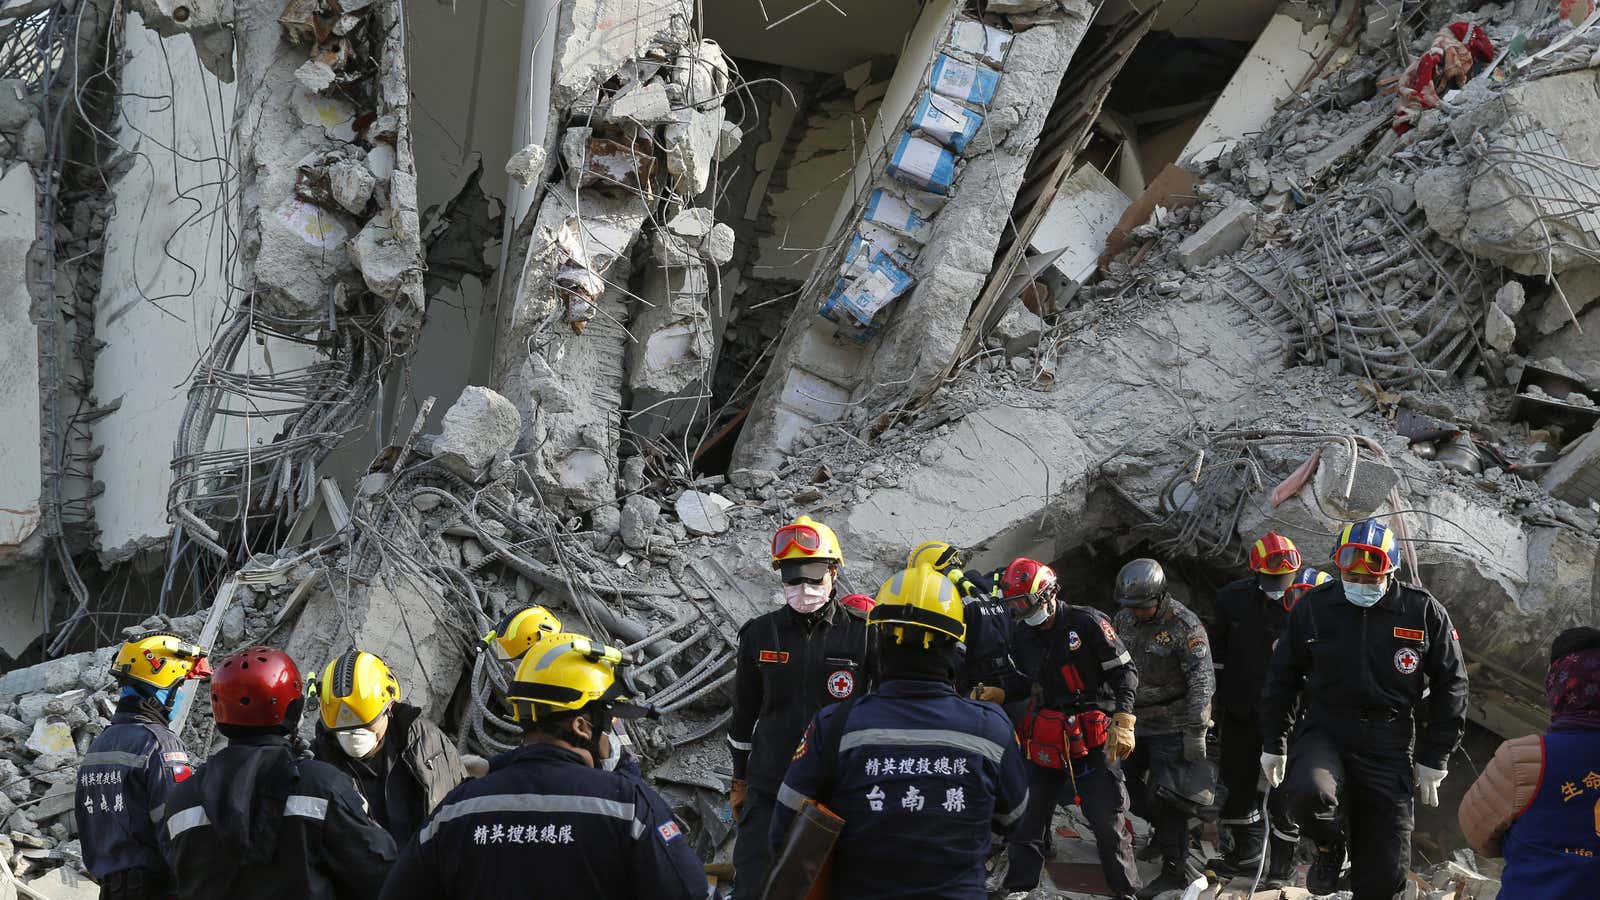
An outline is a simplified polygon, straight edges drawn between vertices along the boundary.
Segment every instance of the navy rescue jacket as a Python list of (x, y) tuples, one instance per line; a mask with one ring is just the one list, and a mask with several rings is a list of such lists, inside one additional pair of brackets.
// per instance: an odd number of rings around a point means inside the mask
[(1328, 582), (1305, 593), (1295, 604), (1272, 658), (1260, 713), (1264, 752), (1283, 754), (1302, 690), (1309, 703), (1308, 722), (1326, 716), (1336, 719), (1410, 719), (1418, 706), (1426, 712), (1414, 752), (1416, 763), (1442, 771), (1465, 731), (1467, 704), (1467, 675), (1458, 635), (1443, 604), (1424, 590), (1402, 586), (1392, 579), (1388, 590), (1376, 605), (1365, 610), (1346, 600), (1341, 581)]
[(1252, 576), (1226, 584), (1215, 597), (1215, 620), (1210, 632), (1212, 653), (1216, 675), (1215, 705), (1233, 714), (1253, 718), (1258, 710), (1273, 650), (1287, 622), (1288, 612), (1281, 601), (1269, 597), (1260, 589), (1256, 576)]
[[(1140, 676), (1129, 652), (1108, 617), (1093, 608), (1062, 603), (1050, 627), (1017, 624), (1012, 650), (1022, 672), (1040, 689), (1044, 707), (1073, 713), (1088, 709), (1098, 709), (1108, 713), (1133, 713)], [(1008, 700), (1024, 699), (1008, 694)]]
[(391, 836), (367, 816), (362, 799), (344, 773), (320, 761), (298, 758), (285, 736), (270, 735), (231, 740), (171, 793), (167, 806), (166, 851), (182, 900), (363, 900), (375, 897), (397, 853)]
[(110, 724), (92, 743), (78, 770), (75, 794), (75, 815), (85, 866), (98, 882), (115, 873), (130, 870), (157, 872), (165, 879), (168, 868), (158, 837), (168, 797), (173, 788), (193, 774), (185, 748), (165, 723), (138, 711), (138, 699), (122, 699)]
[(658, 794), (635, 776), (593, 768), (573, 751), (553, 745), (528, 745), (493, 757), (488, 775), (464, 783), (451, 792), (404, 850), (383, 887), (382, 900), (439, 900), (446, 897), (481, 898), (549, 897), (618, 900), (698, 900), (712, 896), (701, 862), (690, 846), (690, 838)]
[[(769, 836), (775, 848), (780, 847), (797, 813), (809, 799), (823, 804), (846, 820), (836, 846), (829, 896), (832, 900), (911, 898), (961, 900), (985, 896), (985, 860), (990, 850), (992, 832), (1009, 833), (1027, 808), (1027, 776), (1011, 722), (997, 706), (960, 697), (948, 682), (891, 678), (852, 704), (831, 706), (817, 713), (796, 751), (777, 798)], [(835, 739), (838, 753), (829, 757)], [(845, 721), (834, 721), (843, 709)]]
[(867, 691), (869, 680), (869, 641), (866, 623), (831, 600), (823, 610), (805, 616), (786, 606), (747, 621), (739, 633), (734, 705), (728, 731), (734, 777), (748, 780), (750, 789), (771, 796), (778, 790), (793, 751), (816, 710)]

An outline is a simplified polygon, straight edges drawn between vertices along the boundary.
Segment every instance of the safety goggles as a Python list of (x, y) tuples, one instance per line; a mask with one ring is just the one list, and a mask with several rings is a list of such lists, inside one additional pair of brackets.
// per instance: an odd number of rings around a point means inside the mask
[(810, 525), (793, 524), (784, 526), (776, 531), (772, 540), (772, 556), (779, 557), (796, 547), (808, 553), (816, 552), (821, 546), (822, 540), (819, 531)]
[(1260, 571), (1267, 574), (1286, 574), (1294, 572), (1300, 568), (1301, 558), (1298, 550), (1276, 550), (1266, 554)]
[(1285, 611), (1291, 611), (1300, 598), (1308, 591), (1312, 589), (1314, 585), (1302, 583), (1292, 585), (1288, 588), (1280, 599), (1281, 604)]
[(1341, 572), (1374, 575), (1382, 575), (1392, 571), (1395, 565), (1390, 554), (1381, 548), (1365, 544), (1347, 543), (1336, 548), (1334, 555), (1334, 564)]
[(786, 586), (813, 585), (820, 585), (824, 583), (825, 578), (816, 578), (797, 574), (791, 577), (786, 577), (782, 579), (782, 583)]
[(1002, 601), (1006, 604), (1012, 618), (1018, 620), (1025, 618), (1033, 613), (1056, 595), (1057, 587), (1053, 585), (1039, 591), (1002, 597)]

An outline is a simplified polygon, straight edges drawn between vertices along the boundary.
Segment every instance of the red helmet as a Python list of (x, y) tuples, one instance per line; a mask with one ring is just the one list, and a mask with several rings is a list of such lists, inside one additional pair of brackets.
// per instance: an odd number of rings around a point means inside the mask
[(216, 667), (211, 680), (211, 696), (214, 719), (218, 724), (263, 727), (283, 725), (296, 701), (300, 701), (303, 709), (304, 689), (302, 677), (291, 657), (281, 650), (265, 647), (253, 647), (232, 654)]
[(1299, 571), (1302, 562), (1300, 553), (1291, 540), (1274, 532), (1269, 532), (1252, 545), (1249, 556), (1249, 567), (1251, 571), (1261, 574), (1274, 575), (1292, 575)]
[(838, 603), (846, 608), (864, 615), (872, 610), (876, 602), (874, 598), (863, 594), (850, 594), (839, 598)]
[(1028, 558), (1017, 558), (1010, 563), (1001, 577), (1000, 584), (1003, 598), (1012, 609), (1013, 615), (1024, 615), (1032, 611), (1055, 595), (1058, 589), (1057, 576), (1049, 566)]

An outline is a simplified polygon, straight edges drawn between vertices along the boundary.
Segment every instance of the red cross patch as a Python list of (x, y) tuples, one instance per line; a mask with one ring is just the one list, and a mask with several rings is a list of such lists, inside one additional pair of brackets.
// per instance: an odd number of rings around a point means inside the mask
[(1414, 648), (1404, 647), (1394, 653), (1394, 666), (1401, 674), (1410, 675), (1416, 671), (1420, 662), (1420, 656)]
[(842, 699), (849, 697), (853, 693), (854, 685), (853, 674), (847, 670), (840, 670), (833, 672), (827, 679), (827, 689), (832, 697)]

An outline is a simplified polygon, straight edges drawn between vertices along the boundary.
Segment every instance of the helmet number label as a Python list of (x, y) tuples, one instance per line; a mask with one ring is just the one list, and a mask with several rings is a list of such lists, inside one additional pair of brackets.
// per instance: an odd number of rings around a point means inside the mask
[(848, 698), (854, 691), (854, 675), (848, 670), (838, 670), (829, 675), (827, 681), (827, 690), (832, 697), (840, 699)]
[(1420, 654), (1412, 647), (1403, 647), (1394, 654), (1394, 665), (1397, 671), (1405, 675), (1413, 674), (1418, 668), (1420, 661)]

